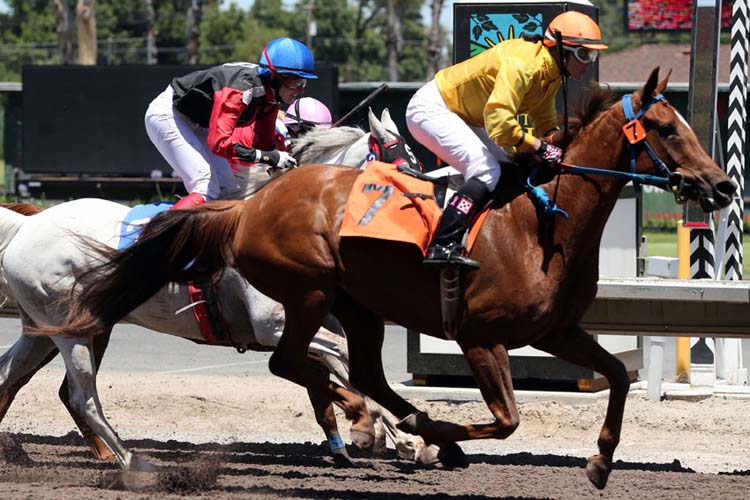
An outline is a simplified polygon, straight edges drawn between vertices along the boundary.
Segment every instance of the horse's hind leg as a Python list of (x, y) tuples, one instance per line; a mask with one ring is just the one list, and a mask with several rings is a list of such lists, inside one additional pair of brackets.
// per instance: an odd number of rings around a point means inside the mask
[[(115, 459), (115, 456), (105, 443), (88, 425), (84, 416), (78, 413), (70, 401), (70, 394), (67, 373), (58, 391), (58, 396), (67, 409), (95, 457), (100, 460), (106, 461)], [(107, 333), (95, 336), (93, 340), (93, 347), (95, 363), (94, 367), (97, 373), (100, 366), (105, 351), (111, 336), (111, 329)]]
[(92, 339), (88, 338), (83, 339), (79, 338), (55, 337), (53, 340), (64, 357), (70, 391), (70, 403), (74, 412), (82, 416), (85, 422), (95, 435), (99, 436), (113, 453), (121, 466), (126, 469), (152, 470), (153, 466), (135, 456), (124, 445), (104, 416), (96, 389), (96, 372), (92, 347)]
[(318, 331), (327, 313), (330, 304), (326, 293), (321, 290), (315, 290), (305, 293), (299, 302), (285, 304), (285, 319), (284, 332), (274, 352), (269, 361), (269, 369), (274, 375), (284, 378), (307, 388), (314, 405), (321, 404), (320, 408), (324, 408), (324, 402), (330, 403), (339, 399), (337, 392), (339, 386), (330, 380), (327, 371), (323, 370), (318, 358), (308, 356), (308, 348), (313, 337)]
[[(349, 403), (356, 412), (351, 419), (347, 414), (352, 422), (350, 433), (352, 440), (360, 449), (371, 449), (376, 456), (383, 456), (386, 451), (386, 436), (391, 439), (400, 458), (419, 462), (425, 464), (431, 464), (437, 461), (438, 447), (425, 445), (421, 437), (400, 431), (397, 427), (398, 420), (389, 412), (373, 401), (362, 401), (366, 408), (360, 409), (356, 400), (352, 398)], [(326, 334), (327, 330), (322, 329), (311, 345), (311, 351), (315, 342), (321, 342), (326, 347), (335, 351), (336, 355), (324, 352), (319, 353), (323, 363), (344, 385), (354, 397), (356, 391), (349, 381), (349, 365), (348, 352), (344, 343), (346, 338), (330, 332)], [(332, 336), (337, 341), (334, 346), (326, 342)], [(345, 414), (348, 409), (344, 408)]]
[(319, 380), (314, 384), (314, 388), (308, 387), (307, 392), (315, 414), (317, 422), (323, 430), (335, 462), (338, 466), (354, 466), (347, 452), (346, 447), (338, 431), (336, 417), (333, 408), (331, 394), (328, 389), (319, 389), (326, 386), (328, 382), (329, 373), (323, 364), (321, 364), (318, 357), (313, 354), (309, 354), (309, 358), (318, 368), (318, 374)]
[(383, 369), (381, 353), (384, 337), (384, 323), (382, 319), (370, 311), (364, 308), (354, 301), (344, 292), (340, 292), (337, 296), (335, 307), (335, 315), (341, 322), (347, 334), (347, 340), (349, 356), (350, 381), (354, 387), (366, 394), (393, 413), (400, 419), (418, 411), (410, 404), (393, 391), (387, 382)]
[(0, 421), (2, 421), (17, 393), (37, 372), (56, 356), (57, 349), (50, 339), (43, 337), (31, 337), (23, 335), (13, 344), (13, 346), (0, 357)]
[(354, 445), (363, 450), (372, 450), (375, 443), (375, 425), (364, 398), (354, 390), (349, 381), (348, 354), (345, 344), (346, 340), (343, 334), (326, 328), (321, 328), (314, 338), (309, 347), (309, 351), (316, 354), (327, 370), (332, 374), (345, 386), (337, 389), (338, 400), (334, 400), (335, 404), (344, 411), (346, 418), (351, 421), (350, 437)]
[(629, 387), (629, 381), (625, 367), (622, 362), (604, 349), (584, 329), (577, 325), (571, 329), (547, 338), (533, 346), (572, 363), (594, 370), (607, 378), (610, 388), (609, 400), (605, 420), (598, 439), (599, 455), (589, 458), (586, 468), (587, 477), (599, 490), (605, 487), (612, 468), (613, 454), (619, 442), (625, 403)]

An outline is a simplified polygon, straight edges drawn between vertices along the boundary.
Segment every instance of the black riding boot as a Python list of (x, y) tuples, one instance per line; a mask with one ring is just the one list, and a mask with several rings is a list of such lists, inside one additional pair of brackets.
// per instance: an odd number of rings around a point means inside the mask
[(468, 257), (467, 252), (462, 243), (463, 236), (477, 213), (489, 200), (491, 192), (485, 184), (476, 179), (470, 179), (453, 195), (441, 218), (436, 234), (423, 262), (427, 265), (453, 265), (475, 269), (479, 268), (479, 262)]

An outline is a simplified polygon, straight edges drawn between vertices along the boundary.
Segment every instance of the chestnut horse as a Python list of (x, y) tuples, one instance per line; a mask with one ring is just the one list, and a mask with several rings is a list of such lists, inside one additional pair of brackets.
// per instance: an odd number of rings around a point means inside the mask
[[(494, 419), (491, 423), (462, 425), (432, 420), (396, 394), (387, 384), (380, 355), (384, 334), (384, 319), (444, 339), (438, 271), (422, 266), (422, 253), (416, 246), (383, 240), (338, 237), (346, 200), (360, 171), (328, 165), (309, 165), (281, 176), (248, 201), (221, 203), (166, 213), (150, 221), (138, 243), (123, 252), (104, 252), (109, 260), (91, 271), (64, 328), (40, 329), (41, 334), (94, 335), (103, 332), (167, 282), (203, 279), (232, 264), (259, 290), (285, 305), (285, 331), (270, 361), (271, 372), (314, 390), (323, 390), (306, 355), (307, 345), (329, 312), (335, 313), (348, 335), (351, 383), (403, 420), (398, 426), (440, 446), (442, 463), (462, 464), (465, 458), (456, 441), (485, 438), (507, 438), (518, 427), (519, 417), (510, 375), (508, 350), (529, 345), (605, 375), (610, 385), (609, 403), (598, 441), (599, 453), (587, 460), (586, 475), (598, 489), (606, 486), (619, 437), (629, 382), (624, 365), (595, 342), (578, 324), (597, 292), (599, 246), (604, 226), (627, 179), (594, 174), (554, 176), (543, 187), (570, 218), (554, 218), (539, 210), (512, 177), (505, 181), (479, 233), (470, 256), (481, 263), (481, 269), (461, 274), (464, 303), (456, 340), (462, 350)], [(632, 109), (645, 112), (639, 118), (654, 156), (645, 148), (634, 152), (631, 170), (644, 178), (664, 173), (676, 195), (699, 201), (705, 210), (728, 206), (735, 190), (733, 182), (704, 151), (688, 124), (662, 96), (668, 77), (659, 82), (657, 67), (640, 91), (632, 94)], [(579, 128), (566, 146), (564, 162), (598, 169), (597, 174), (627, 175), (631, 169), (630, 148), (623, 133), (627, 115), (622, 101), (611, 104), (595, 93)]]
[[(67, 376), (58, 394), (96, 456), (101, 459), (116, 458), (124, 468), (149, 468), (140, 456), (135, 460), (106, 419), (99, 405), (95, 377), (109, 340), (109, 335), (100, 335), (93, 344), (93, 363), (87, 371), (88, 354), (78, 356), (84, 360), (71, 364), (70, 341), (24, 335), (38, 323), (55, 324), (66, 316), (66, 302), (78, 271), (97, 263), (97, 255), (76, 245), (80, 237), (103, 244), (116, 245), (123, 221), (130, 210), (127, 206), (100, 199), (81, 199), (60, 204), (42, 212), (41, 208), (26, 204), (4, 205), (0, 209), (0, 293), (16, 299), (21, 317), (22, 335), (0, 358), (0, 423), (16, 394), (60, 349), (66, 361)], [(352, 423), (350, 438), (358, 448), (380, 453), (385, 452), (386, 436), (391, 438), (400, 457), (425, 463), (435, 462), (437, 452), (434, 446), (424, 446), (422, 439), (396, 429), (397, 419), (371, 401), (368, 408), (348, 382), (348, 356), (344, 336), (333, 320), (329, 325), (335, 332), (322, 328), (310, 346), (310, 352), (320, 364), (320, 375), (327, 379), (329, 371), (346, 387), (333, 402), (342, 407)], [(261, 294), (245, 281), (236, 270), (229, 269), (213, 288), (225, 321), (231, 325), (227, 338), (217, 340), (219, 345), (263, 351), (272, 351), (283, 331), (284, 318), (282, 306)], [(369, 111), (370, 133), (350, 127), (314, 130), (294, 143), (302, 158), (315, 158), (324, 162), (337, 161), (352, 167), (360, 166), (369, 152), (368, 142), (392, 145), (382, 149), (384, 156), (396, 158), (399, 145), (398, 129), (386, 109), (379, 119)], [(184, 287), (172, 285), (164, 288), (125, 319), (153, 331), (205, 342), (190, 309), (192, 301)], [(309, 393), (317, 421), (327, 437), (335, 463), (346, 466), (353, 464), (338, 436), (337, 422), (327, 393)], [(254, 175), (250, 169), (238, 178), (237, 186), (249, 195), (270, 178), (263, 169), (255, 168), (262, 175)]]

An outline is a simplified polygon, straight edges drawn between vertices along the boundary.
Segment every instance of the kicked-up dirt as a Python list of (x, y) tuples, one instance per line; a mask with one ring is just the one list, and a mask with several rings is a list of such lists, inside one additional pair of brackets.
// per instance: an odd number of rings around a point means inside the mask
[[(630, 396), (626, 409), (622, 438), (608, 486), (600, 492), (587, 481), (583, 469), (586, 457), (596, 453), (596, 441), (606, 408), (606, 399), (576, 406), (550, 401), (521, 404), (521, 425), (514, 435), (504, 441), (488, 440), (462, 444), (469, 462), (468, 468), (456, 469), (420, 465), (399, 459), (391, 448), (385, 458), (373, 459), (350, 449), (356, 468), (337, 468), (328, 454), (303, 389), (273, 377), (213, 377), (190, 375), (155, 375), (101, 374), (98, 385), (105, 413), (126, 444), (158, 467), (156, 473), (122, 472), (114, 462), (99, 462), (91, 455), (56, 395), (61, 373), (44, 370), (22, 391), (0, 425), (0, 498), (64, 499), (209, 498), (213, 499), (256, 498), (352, 499), (525, 498), (588, 499), (697, 498), (750, 499), (750, 400), (715, 397), (697, 401), (649, 401), (637, 393)], [(435, 418), (464, 422), (487, 422), (491, 417), (484, 404), (412, 401)], [(347, 437), (346, 424), (339, 414), (342, 434)]]

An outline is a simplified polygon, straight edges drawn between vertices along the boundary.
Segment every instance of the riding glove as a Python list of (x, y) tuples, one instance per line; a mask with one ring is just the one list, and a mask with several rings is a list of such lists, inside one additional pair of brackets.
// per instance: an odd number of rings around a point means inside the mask
[(234, 147), (235, 152), (240, 159), (244, 161), (256, 163), (264, 163), (272, 167), (282, 169), (294, 168), (298, 165), (296, 160), (289, 152), (275, 150), (263, 151), (259, 149), (249, 148), (240, 144), (235, 144)]
[(547, 163), (549, 167), (554, 168), (558, 168), (562, 160), (563, 150), (560, 148), (552, 144), (550, 144), (544, 141), (541, 141), (541, 144), (537, 151), (540, 157)]
[(262, 152), (261, 159), (262, 162), (274, 167), (281, 169), (293, 168), (297, 167), (297, 161), (292, 155), (284, 151), (273, 150), (266, 152)]

